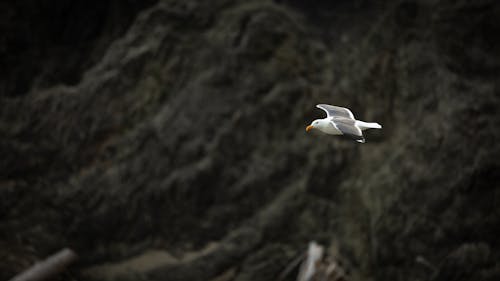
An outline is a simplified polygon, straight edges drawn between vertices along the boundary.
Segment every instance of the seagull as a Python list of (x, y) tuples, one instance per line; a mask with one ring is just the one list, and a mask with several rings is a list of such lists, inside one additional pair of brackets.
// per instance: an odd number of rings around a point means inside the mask
[(361, 143), (365, 143), (365, 139), (363, 135), (362, 131), (368, 129), (380, 129), (383, 127), (379, 124), (374, 122), (365, 122), (355, 119), (354, 116), (350, 110), (346, 108), (325, 104), (319, 104), (315, 106), (325, 111), (327, 115), (327, 117), (323, 119), (315, 119), (310, 125), (306, 127), (306, 131), (308, 132), (313, 129), (319, 130), (326, 134), (337, 135), (345, 135)]

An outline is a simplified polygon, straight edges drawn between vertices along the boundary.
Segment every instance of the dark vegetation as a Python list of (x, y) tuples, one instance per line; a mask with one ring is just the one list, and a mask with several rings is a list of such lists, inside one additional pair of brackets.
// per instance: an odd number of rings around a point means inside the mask
[[(81, 257), (60, 279), (65, 280), (274, 280), (314, 240), (336, 249), (351, 280), (499, 280), (500, 276), (500, 144), (500, 81), (500, 5), (497, 0), (450, 1), (302, 1), (298, 0), (206, 1), (184, 0), (146, 1), (23, 1), (0, 3), (0, 205), (0, 279), (5, 280), (63, 247), (72, 247)], [(318, 102), (347, 106), (362, 120), (380, 122), (384, 130), (367, 133), (367, 143), (362, 145), (341, 138), (304, 134), (305, 125), (324, 113), (314, 107)]]

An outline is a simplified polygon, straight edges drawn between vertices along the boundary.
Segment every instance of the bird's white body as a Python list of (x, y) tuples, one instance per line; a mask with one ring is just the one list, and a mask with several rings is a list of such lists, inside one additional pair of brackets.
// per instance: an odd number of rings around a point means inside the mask
[(317, 119), (312, 122), (313, 125), (314, 123), (314, 128), (319, 130), (324, 133), (332, 135), (342, 135), (342, 132), (336, 128), (337, 127), (331, 125), (331, 117), (326, 117), (328, 118), (321, 119)]
[(355, 119), (351, 111), (346, 108), (322, 104), (316, 106), (327, 113), (327, 117), (322, 119), (315, 119), (306, 129), (307, 131), (311, 129), (317, 129), (324, 133), (332, 135), (346, 135), (354, 139), (359, 142), (365, 142), (362, 132), (367, 129), (381, 129), (382, 127), (380, 124), (372, 122), (366, 122)]
[[(334, 126), (330, 125), (332, 121), (333, 117), (326, 117), (328, 118), (314, 120), (317, 121), (321, 121), (320, 123), (321, 125), (316, 129), (318, 129), (324, 133), (334, 135), (343, 135), (343, 133)], [(366, 122), (358, 120), (355, 120), (355, 124), (354, 125), (356, 126), (362, 131), (369, 129), (380, 129), (381, 125), (377, 123), (371, 122)]]

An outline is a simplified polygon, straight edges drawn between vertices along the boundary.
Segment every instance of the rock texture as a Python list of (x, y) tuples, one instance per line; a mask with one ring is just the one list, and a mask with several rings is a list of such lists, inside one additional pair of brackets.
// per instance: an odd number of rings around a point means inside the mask
[[(7, 279), (28, 265), (67, 245), (82, 257), (67, 277), (83, 280), (275, 280), (291, 262), (304, 252), (311, 239), (337, 249), (351, 280), (495, 280), (499, 279), (500, 182), (499, 109), (500, 39), (500, 6), (494, 1), (387, 1), (383, 4), (366, 1), (319, 1), (314, 4), (303, 1), (194, 1), (166, 0), (139, 4), (129, 1), (123, 12), (106, 16), (107, 24), (96, 24), (92, 41), (81, 51), (73, 48), (88, 37), (73, 35), (88, 30), (86, 17), (55, 18), (67, 27), (69, 45), (59, 54), (57, 41), (45, 39), (27, 44), (13, 34), (0, 53), (15, 71), (2, 75), (0, 98), (0, 261), (0, 278)], [(349, 106), (360, 119), (382, 123), (384, 130), (368, 133), (366, 145), (322, 135), (305, 135), (304, 125), (323, 114), (313, 106), (321, 102)], [(2, 22), (2, 29), (17, 31), (17, 17)], [(117, 9), (118, 3), (103, 8), (97, 4), (98, 16)], [(25, 45), (26, 53), (14, 53), (11, 42)], [(12, 11), (30, 10), (2, 3)], [(284, 278), (294, 280), (293, 272)]]

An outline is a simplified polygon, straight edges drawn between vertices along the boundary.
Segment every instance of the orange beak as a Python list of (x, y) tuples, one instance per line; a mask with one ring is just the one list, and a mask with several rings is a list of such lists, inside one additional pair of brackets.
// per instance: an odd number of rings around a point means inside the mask
[(306, 132), (308, 132), (314, 128), (314, 126), (310, 125), (306, 127)]

